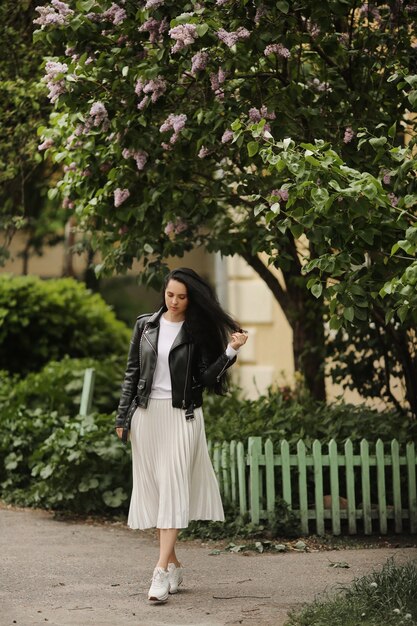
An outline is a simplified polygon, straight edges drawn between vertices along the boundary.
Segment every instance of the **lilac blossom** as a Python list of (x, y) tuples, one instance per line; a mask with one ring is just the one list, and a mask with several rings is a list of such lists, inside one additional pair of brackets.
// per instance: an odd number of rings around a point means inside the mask
[(183, 129), (187, 120), (187, 116), (184, 114), (180, 114), (176, 115), (171, 113), (161, 126), (159, 130), (162, 132), (174, 131), (170, 139), (170, 144), (174, 144), (178, 139), (180, 133)]
[(118, 207), (128, 199), (130, 195), (130, 190), (126, 189), (117, 188), (114, 192), (114, 205), (116, 208)]
[(192, 63), (191, 74), (196, 75), (198, 71), (203, 71), (206, 67), (209, 60), (209, 56), (207, 52), (203, 52), (199, 51), (192, 58)]
[(165, 226), (164, 233), (168, 236), (173, 235), (175, 229), (174, 222), (171, 221), (167, 223), (167, 225)]
[(332, 88), (330, 86), (329, 82), (320, 81), (317, 77), (313, 79), (308, 81), (308, 85), (318, 92), (332, 92)]
[(122, 151), (122, 155), (124, 159), (134, 158), (137, 168), (139, 171), (143, 170), (145, 166), (149, 156), (147, 152), (142, 150), (131, 150), (126, 148)]
[(389, 172), (390, 171), (384, 170), (383, 173), (383, 183), (387, 185), (389, 185), (391, 182), (391, 176)]
[(50, 5), (36, 7), (35, 10), (39, 13), (39, 17), (32, 21), (36, 24), (41, 26), (56, 25), (63, 25), (74, 12), (66, 3), (53, 0)]
[(274, 54), (278, 56), (280, 56), (287, 59), (291, 57), (291, 54), (288, 48), (284, 47), (281, 43), (276, 43), (278, 44), (271, 44), (266, 47), (264, 51), (264, 55), (267, 56)]
[(63, 167), (63, 171), (66, 173), (77, 170), (77, 164), (74, 162), (73, 161), (70, 165), (66, 165)]
[(187, 46), (194, 43), (198, 36), (197, 29), (194, 24), (182, 24), (174, 27), (169, 30), (169, 34), (171, 38), (176, 40), (175, 45), (171, 49), (171, 53), (175, 54), (175, 53), (180, 51)]
[(346, 144), (351, 142), (355, 135), (355, 133), (351, 127), (347, 127), (344, 132), (344, 136), (343, 140)]
[(248, 113), (250, 121), (253, 123), (257, 123), (263, 119), (274, 120), (276, 117), (275, 112), (268, 112), (267, 107), (263, 105), (260, 110), (254, 107), (250, 109)]
[(138, 29), (139, 32), (149, 32), (149, 39), (150, 43), (156, 43), (161, 40), (162, 35), (168, 28), (168, 22), (166, 18), (161, 21), (154, 18), (150, 18), (144, 22)]
[(178, 234), (185, 231), (188, 227), (188, 223), (181, 218), (176, 218), (176, 222), (170, 221), (169, 221), (165, 227), (164, 232), (167, 236), (172, 236)]
[(200, 149), (198, 154), (198, 158), (203, 159), (207, 157), (210, 153), (210, 150), (206, 147), (203, 145)]
[(75, 205), (74, 204), (68, 197), (64, 197), (62, 203), (62, 207), (65, 209), (73, 209)]
[(54, 145), (54, 141), (50, 138), (46, 138), (38, 147), (38, 150), (41, 151), (46, 150), (53, 146)]
[(369, 20), (371, 16), (375, 21), (379, 23), (381, 22), (381, 18), (379, 10), (373, 4), (369, 3), (365, 3), (360, 7), (359, 12), (363, 15), (365, 15), (368, 19)]
[(217, 33), (218, 38), (230, 48), (234, 46), (237, 42), (249, 38), (250, 36), (250, 31), (243, 27), (241, 27), (234, 31), (228, 32), (224, 29), (221, 28)]
[(288, 190), (286, 189), (280, 188), (282, 189), (275, 189), (271, 190), (270, 195), (278, 197), (281, 201), (285, 202), (288, 200), (289, 194)]
[(102, 17), (103, 18), (110, 21), (115, 25), (119, 25), (121, 23), (126, 19), (127, 15), (125, 9), (121, 7), (117, 4), (113, 3), (110, 8), (103, 12)]
[(56, 102), (60, 95), (65, 92), (65, 79), (62, 77), (58, 77), (62, 74), (66, 74), (68, 70), (67, 64), (53, 61), (48, 61), (45, 66), (46, 74), (42, 80), (46, 83), (49, 90), (48, 97), (52, 103)]
[(154, 9), (158, 8), (163, 5), (165, 0), (147, 0), (147, 1), (145, 5), (145, 9)]
[(147, 105), (150, 99), (154, 103), (163, 95), (167, 88), (167, 84), (163, 77), (159, 76), (155, 79), (152, 79), (145, 82), (141, 79), (138, 80), (135, 87), (135, 92), (139, 97), (143, 96), (141, 101), (138, 105), (138, 107), (141, 111)]
[(220, 87), (224, 82), (226, 78), (226, 74), (220, 66), (217, 73), (211, 73), (210, 76), (211, 87), (215, 94), (218, 99), (223, 100), (224, 98), (224, 91)]
[(391, 205), (391, 206), (396, 207), (398, 204), (399, 200), (397, 196), (393, 193), (391, 193), (387, 195), (390, 201)]
[(221, 140), (222, 143), (224, 144), (230, 142), (233, 138), (233, 131), (229, 129), (227, 129), (223, 134)]
[(89, 114), (91, 119), (92, 124), (96, 127), (103, 125), (108, 127), (108, 114), (106, 109), (104, 105), (100, 102), (96, 102), (91, 106)]
[(267, 14), (267, 10), (265, 6), (266, 5), (261, 4), (261, 5), (257, 7), (254, 19), (255, 24), (259, 25), (260, 22), (262, 18), (263, 17)]

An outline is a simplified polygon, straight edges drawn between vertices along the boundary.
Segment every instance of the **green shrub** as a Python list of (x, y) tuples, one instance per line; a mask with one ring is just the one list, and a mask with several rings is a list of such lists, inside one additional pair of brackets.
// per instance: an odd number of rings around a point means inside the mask
[[(26, 378), (21, 380), (4, 372), (0, 372), (0, 485), (2, 498), (23, 505), (58, 506), (57, 495), (50, 491), (53, 484), (53, 477), (46, 479), (45, 471), (41, 473), (42, 463), (48, 465), (45, 450), (54, 451), (46, 445), (63, 431), (68, 434), (80, 421), (78, 413), (85, 369), (93, 366), (96, 371), (96, 378), (93, 407), (99, 427), (87, 427), (89, 445), (94, 440), (99, 448), (105, 444), (111, 456), (114, 443), (125, 457), (127, 451), (116, 439), (113, 426), (115, 409), (118, 401), (125, 359), (114, 357), (106, 360), (98, 361), (91, 359), (72, 359), (66, 358), (59, 362), (49, 363), (41, 372), (29, 374)], [(54, 452), (54, 459), (61, 454), (62, 485), (60, 490), (69, 492), (80, 478), (80, 473), (74, 472), (75, 465), (69, 452), (73, 453), (65, 435), (61, 442), (64, 447)], [(87, 478), (97, 474), (98, 460), (93, 464), (85, 449), (86, 459), (79, 460)], [(74, 511), (81, 506), (86, 510), (85, 494), (78, 501), (73, 494)], [(109, 476), (109, 458), (100, 465), (104, 477)], [(92, 497), (93, 510), (102, 510), (106, 508), (101, 501), (99, 506)], [(70, 500), (64, 498), (61, 505), (69, 506)], [(124, 484), (128, 483), (128, 476), (124, 475)], [(116, 464), (115, 471), (124, 470)], [(79, 446), (83, 450), (84, 441), (80, 441)], [(103, 478), (103, 484), (109, 479)]]
[(99, 295), (89, 292), (83, 284), (69, 278), (45, 281), (33, 276), (22, 276), (2, 275), (0, 279), (0, 368), (13, 373), (25, 373), (38, 370), (48, 361), (61, 359), (65, 356), (105, 358), (113, 354), (126, 355), (130, 334), (125, 324), (117, 320), (111, 309)]
[(242, 400), (238, 389), (234, 388), (227, 396), (209, 396), (205, 397), (204, 412), (207, 437), (213, 441), (232, 440), (246, 441), (249, 436), (270, 437), (274, 443), (284, 439), (295, 444), (300, 438), (310, 447), (315, 438), (326, 444), (332, 437), (341, 444), (348, 438), (356, 442), (365, 437), (371, 442), (379, 438), (387, 442), (395, 438), (402, 442), (408, 441), (417, 435), (417, 424), (412, 422), (406, 417), (392, 410), (378, 411), (364, 405), (352, 405), (341, 402), (328, 405), (304, 396), (299, 400), (295, 397), (289, 397), (286, 391), (271, 388), (266, 395), (262, 395), (255, 400)]

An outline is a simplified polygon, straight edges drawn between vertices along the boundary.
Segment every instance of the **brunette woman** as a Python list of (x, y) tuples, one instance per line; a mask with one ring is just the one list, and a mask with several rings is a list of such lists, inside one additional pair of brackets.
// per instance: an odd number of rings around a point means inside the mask
[(126, 440), (129, 432), (132, 446), (133, 488), (127, 525), (135, 529), (158, 528), (160, 550), (148, 596), (150, 602), (165, 602), (169, 595), (177, 592), (183, 578), (183, 569), (176, 555), (175, 546), (179, 529), (187, 527), (190, 520), (225, 520), (218, 485), (208, 453), (202, 409), (202, 395), (204, 389), (221, 395), (227, 388), (226, 370), (235, 362), (238, 350), (247, 341), (247, 335), (221, 307), (210, 285), (191, 269), (182, 268), (171, 271), (165, 281), (161, 308), (153, 314), (138, 316), (131, 341), (126, 371), (116, 421), (116, 430), (119, 437)]

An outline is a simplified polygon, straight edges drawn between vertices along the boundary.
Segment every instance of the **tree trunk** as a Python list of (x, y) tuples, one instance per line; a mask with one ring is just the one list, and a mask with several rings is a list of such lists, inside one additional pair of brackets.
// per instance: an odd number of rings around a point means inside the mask
[(321, 301), (312, 296), (305, 285), (304, 279), (298, 273), (297, 280), (290, 276), (287, 281), (287, 288), (283, 289), (279, 281), (268, 269), (259, 257), (248, 255), (243, 256), (247, 262), (267, 285), (280, 305), (293, 332), (293, 353), (295, 370), (302, 374), (307, 388), (316, 400), (325, 400), (325, 343), (323, 313), (323, 306)]

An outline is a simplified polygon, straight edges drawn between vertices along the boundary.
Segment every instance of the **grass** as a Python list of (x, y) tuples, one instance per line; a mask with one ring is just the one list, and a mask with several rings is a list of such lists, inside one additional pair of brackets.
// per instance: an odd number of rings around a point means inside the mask
[(382, 570), (354, 580), (348, 588), (340, 592), (335, 596), (327, 596), (319, 598), (299, 611), (291, 613), (285, 626), (398, 626), (402, 625), (417, 626), (417, 562), (412, 562), (402, 565), (396, 565), (392, 559), (388, 559)]

